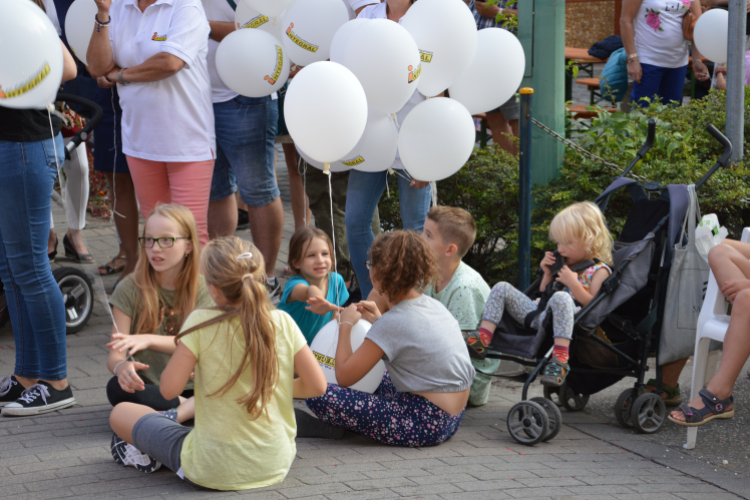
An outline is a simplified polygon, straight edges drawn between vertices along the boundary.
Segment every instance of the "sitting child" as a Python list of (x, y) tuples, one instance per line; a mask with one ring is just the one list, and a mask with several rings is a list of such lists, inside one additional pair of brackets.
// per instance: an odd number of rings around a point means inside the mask
[(290, 314), (302, 331), (309, 345), (321, 328), (330, 321), (340, 311), (340, 306), (348, 300), (349, 294), (343, 279), (339, 274), (333, 271), (333, 250), (331, 241), (325, 232), (316, 228), (302, 227), (293, 234), (289, 246), (289, 264), (294, 274), (286, 283), (283, 294), (277, 307)]
[[(390, 305), (390, 310), (382, 315), (373, 302), (361, 302), (350, 306), (342, 312), (335, 361), (336, 378), (340, 385), (329, 384), (324, 396), (307, 400), (307, 405), (320, 420), (310, 416), (305, 421), (299, 420), (299, 437), (322, 427), (342, 427), (364, 435), (384, 444), (408, 447), (436, 446), (453, 436), (460, 424), (469, 395), (471, 383), (475, 374), (457, 321), (439, 302), (422, 294), (417, 288), (435, 279), (439, 271), (435, 257), (428, 244), (414, 232), (395, 231), (379, 235), (371, 247), (371, 262), (367, 263), (373, 285)], [(382, 358), (387, 370), (376, 393), (370, 394), (346, 388), (360, 381)], [(373, 324), (361, 346), (352, 353), (350, 332), (361, 317)]]
[[(490, 288), (481, 275), (461, 260), (473, 244), (476, 236), (476, 226), (470, 213), (460, 208), (443, 206), (436, 206), (430, 210), (425, 221), (422, 236), (430, 246), (437, 259), (440, 275), (435, 283), (428, 285), (425, 289), (424, 294), (441, 302), (458, 322), (461, 329), (466, 334), (477, 331), (480, 325), (485, 304), (490, 292)], [(478, 359), (472, 358), (471, 361), (476, 371), (468, 402), (471, 406), (480, 406), (487, 403), (491, 386), (492, 376), (500, 366), (500, 359)]]
[[(553, 280), (565, 286), (565, 290), (556, 292), (550, 298), (545, 308), (530, 323), (531, 328), (543, 328), (545, 318), (551, 311), (554, 342), (553, 356), (545, 369), (541, 382), (545, 386), (560, 387), (570, 370), (568, 363), (570, 343), (573, 335), (574, 319), (578, 304), (585, 307), (598, 292), (603, 282), (611, 273), (611, 253), (613, 242), (600, 209), (592, 202), (581, 202), (569, 206), (556, 215), (551, 222), (549, 231), (550, 239), (556, 242), (558, 251), (565, 264), (554, 277), (550, 269), (555, 264), (556, 258), (552, 252), (546, 252), (540, 264), (544, 273), (539, 290), (544, 291)], [(492, 340), (492, 336), (506, 309), (512, 318), (523, 324), (528, 314), (538, 311), (538, 303), (506, 282), (500, 282), (493, 287), (486, 305), (478, 334), (469, 336), (467, 342), (479, 357), (483, 357)], [(577, 274), (569, 268), (587, 260), (594, 260), (593, 264)]]
[(286, 477), (296, 453), (295, 439), (296, 429), (292, 398), (310, 398), (323, 394), (326, 387), (324, 374), (296, 324), (285, 312), (274, 310), (266, 289), (263, 257), (255, 246), (236, 237), (213, 239), (203, 250), (201, 265), (210, 292), (218, 307), (193, 311), (177, 338), (177, 347), (161, 379), (160, 391), (165, 399), (177, 397), (195, 372), (195, 428), (186, 427), (145, 406), (123, 402), (114, 408), (110, 417), (110, 425), (117, 435), (112, 444), (112, 452), (118, 462), (124, 465), (139, 465), (139, 470), (152, 471), (162, 463), (192, 485), (219, 490), (242, 490), (277, 484)]

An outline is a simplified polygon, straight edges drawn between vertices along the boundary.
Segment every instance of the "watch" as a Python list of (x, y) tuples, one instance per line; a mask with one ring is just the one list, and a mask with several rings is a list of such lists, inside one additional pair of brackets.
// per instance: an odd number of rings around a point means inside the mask
[(124, 69), (128, 69), (126, 68), (122, 68), (118, 73), (118, 79), (121, 84), (125, 86), (126, 86), (132, 83), (125, 80), (123, 74)]

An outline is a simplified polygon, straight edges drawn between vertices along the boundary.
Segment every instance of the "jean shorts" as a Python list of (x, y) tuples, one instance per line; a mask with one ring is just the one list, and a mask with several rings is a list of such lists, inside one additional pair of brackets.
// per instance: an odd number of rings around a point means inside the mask
[(272, 100), (270, 96), (259, 98), (253, 98), (240, 95), (229, 101), (214, 104), (217, 152), (209, 202), (221, 201), (239, 190), (241, 198), (248, 206), (256, 208), (266, 206), (279, 197), (280, 193), (276, 182), (274, 168), (274, 142), (279, 115), (278, 100)]
[(514, 94), (509, 100), (497, 108), (486, 113), (502, 113), (503, 117), (507, 121), (519, 120), (520, 114), (520, 103), (516, 101), (516, 97)]

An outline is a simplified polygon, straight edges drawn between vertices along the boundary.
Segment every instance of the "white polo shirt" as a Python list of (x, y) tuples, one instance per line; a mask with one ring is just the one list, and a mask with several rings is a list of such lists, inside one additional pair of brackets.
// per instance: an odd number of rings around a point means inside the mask
[(208, 37), (210, 29), (200, 0), (159, 0), (141, 12), (137, 5), (137, 0), (118, 0), (112, 3), (110, 14), (112, 20), (109, 32), (115, 63), (122, 68), (135, 67), (161, 51), (171, 54), (185, 61), (184, 67), (173, 76), (156, 82), (136, 83), (125, 86), (118, 84), (118, 88), (122, 110), (122, 140), (124, 153), (140, 159), (169, 162), (194, 162), (215, 159), (215, 134), (210, 82), (207, 65)]
[[(208, 53), (207, 57), (209, 74), (212, 90), (212, 99), (214, 103), (219, 103), (228, 101), (235, 98), (238, 94), (227, 87), (221, 79), (217, 71), (215, 58), (219, 43), (212, 39), (208, 41)], [(235, 12), (230, 6), (227, 0), (203, 0), (203, 5), (208, 21), (230, 22), (234, 24), (235, 18)]]

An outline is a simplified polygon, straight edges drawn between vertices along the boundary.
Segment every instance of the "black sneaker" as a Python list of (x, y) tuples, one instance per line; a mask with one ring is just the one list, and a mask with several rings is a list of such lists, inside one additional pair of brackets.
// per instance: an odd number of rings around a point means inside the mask
[(294, 409), (297, 428), (297, 437), (336, 439), (341, 439), (344, 435), (345, 429), (332, 426), (323, 422), (319, 419), (298, 408)]
[(25, 388), (16, 380), (15, 376), (7, 376), (0, 380), (0, 407), (3, 407), (17, 400), (21, 395)]
[(69, 386), (63, 390), (59, 391), (55, 389), (46, 382), (41, 381), (24, 390), (16, 401), (5, 405), (2, 410), (2, 416), (25, 416), (42, 414), (66, 408), (75, 405), (76, 401)]
[(238, 220), (236, 229), (240, 230), (249, 229), (249, 215), (248, 211), (242, 209), (238, 209)]
[(280, 282), (278, 278), (274, 278), (273, 283), (269, 280), (266, 281), (266, 286), (271, 302), (275, 305), (279, 303), (282, 294), (282, 290)]
[(143, 453), (132, 445), (121, 439), (118, 435), (113, 433), (111, 444), (111, 453), (115, 462), (123, 466), (134, 466), (138, 471), (146, 473), (151, 473), (161, 468), (162, 464), (155, 459)]

